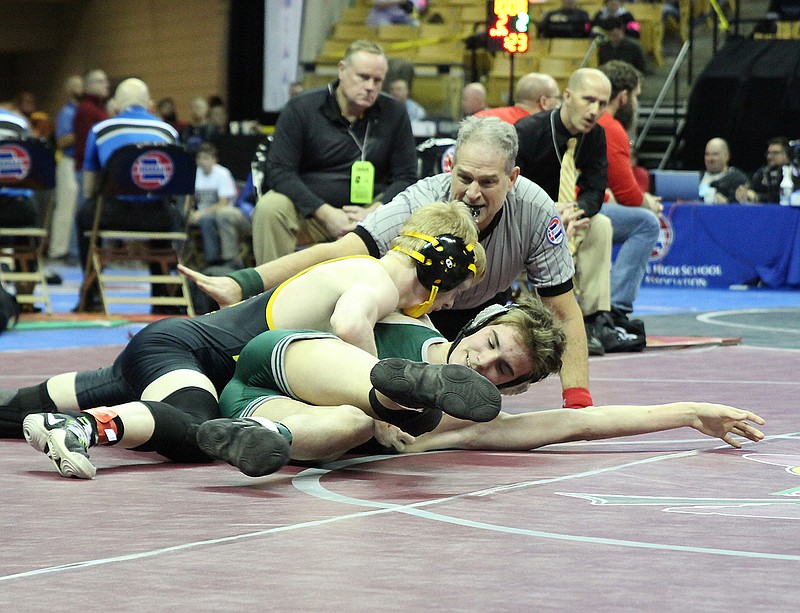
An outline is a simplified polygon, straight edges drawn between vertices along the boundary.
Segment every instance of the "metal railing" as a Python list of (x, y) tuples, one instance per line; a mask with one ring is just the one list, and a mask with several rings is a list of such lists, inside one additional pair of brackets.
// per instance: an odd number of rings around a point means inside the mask
[[(661, 107), (669, 89), (674, 86), (674, 103), (677, 104), (679, 99), (679, 82), (677, 78), (678, 71), (688, 56), (691, 48), (691, 41), (686, 41), (682, 46), (671, 67), (669, 72), (653, 105), (646, 121), (638, 135), (634, 146), (638, 150), (644, 142), (651, 128), (657, 114)], [(685, 120), (681, 119), (667, 149), (659, 164), (659, 169), (663, 169), (676, 145)]]

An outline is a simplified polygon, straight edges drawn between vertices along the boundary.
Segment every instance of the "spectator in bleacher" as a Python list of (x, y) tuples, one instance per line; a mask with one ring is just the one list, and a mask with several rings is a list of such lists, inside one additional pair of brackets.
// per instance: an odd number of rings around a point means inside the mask
[(610, 17), (605, 22), (607, 39), (598, 46), (598, 58), (601, 65), (614, 60), (627, 62), (643, 74), (648, 74), (649, 70), (643, 49), (637, 40), (625, 35), (625, 23), (618, 17)]
[(209, 98), (209, 111), (208, 115), (209, 121), (215, 129), (215, 136), (229, 133), (229, 120), (227, 108), (221, 98), (217, 96), (213, 96)]
[(181, 140), (191, 154), (196, 154), (201, 144), (210, 141), (217, 135), (217, 131), (215, 127), (211, 122), (209, 118), (209, 104), (205, 97), (198, 95), (193, 97), (190, 103), (191, 120), (180, 133)]
[(461, 105), (462, 111), (464, 117), (470, 116), (487, 108), (487, 91), (484, 85), (478, 82), (474, 82), (466, 84), (462, 91)]
[[(791, 166), (789, 155), (789, 145), (787, 139), (783, 137), (776, 137), (769, 140), (766, 155), (767, 164), (758, 169), (753, 175), (750, 187), (740, 186), (735, 193), (737, 201), (744, 202), (779, 203), (781, 194), (780, 184), (783, 178), (783, 166)], [(793, 191), (800, 189), (800, 178), (797, 174), (797, 170), (792, 168)]]
[(174, 99), (171, 97), (164, 97), (157, 104), (157, 113), (161, 119), (173, 126), (180, 134), (186, 126), (186, 122), (180, 121), (177, 117), (177, 111)]
[(411, 98), (409, 94), (409, 87), (408, 82), (404, 79), (395, 79), (389, 85), (389, 95), (405, 105), (410, 121), (417, 121), (424, 120), (427, 115), (425, 108), (419, 103)]
[(418, 23), (413, 14), (416, 8), (415, 2), (407, 0), (372, 0), (372, 8), (366, 19), (366, 25), (375, 26), (398, 24), (405, 25), (414, 25)]
[(709, 204), (721, 204), (737, 202), (736, 193), (739, 188), (748, 184), (748, 178), (742, 171), (735, 167), (729, 165), (730, 153), (728, 144), (723, 138), (712, 138), (707, 143), (704, 156), (705, 171), (700, 181), (699, 194), (702, 200)]
[(529, 115), (556, 108), (560, 100), (560, 92), (557, 82), (549, 75), (533, 72), (522, 76), (517, 82), (514, 91), (514, 105), (510, 106), (487, 109), (477, 112), (476, 116), (494, 116), (514, 125), (518, 120)]
[(590, 36), (591, 30), (591, 21), (588, 13), (579, 7), (578, 0), (562, 0), (562, 7), (544, 14), (539, 25), (539, 33), (542, 38), (585, 38)]
[(639, 24), (631, 13), (625, 8), (620, 0), (605, 0), (604, 4), (592, 19), (592, 29), (597, 28), (606, 32), (609, 30), (611, 22), (609, 20), (616, 17), (622, 21), (625, 35), (635, 38), (639, 38), (641, 29)]
[(641, 190), (634, 176), (631, 165), (631, 149), (628, 132), (632, 125), (638, 106), (638, 96), (641, 90), (640, 76), (630, 64), (620, 61), (613, 61), (599, 67), (611, 82), (611, 97), (605, 113), (597, 121), (605, 129), (608, 167), (608, 187), (613, 198), (602, 205), (601, 212), (611, 220), (613, 230), (612, 243), (620, 247), (611, 269), (611, 316), (615, 325), (632, 332), (628, 318), (645, 274), (647, 263), (659, 237), (660, 227), (658, 216), (663, 209), (660, 198)]
[(25, 90), (19, 92), (15, 95), (13, 100), (14, 110), (21, 115), (26, 118), (30, 126), (31, 117), (37, 109), (37, 104), (35, 95), (32, 92)]
[(273, 142), (267, 154), (267, 182), (269, 189), (259, 200), (253, 215), (253, 243), (256, 262), (261, 264), (293, 252), (301, 232), (313, 242), (333, 241), (350, 231), (371, 211), (391, 199), (416, 179), (416, 159), (415, 144), (410, 122), (402, 104), (380, 91), (389, 64), (381, 46), (371, 41), (357, 40), (349, 46), (338, 66), (338, 79), (325, 87), (309, 91), (288, 101), (277, 121)]
[(189, 215), (189, 223), (200, 227), (203, 243), (204, 258), (207, 266), (222, 265), (240, 268), (242, 263), (239, 257), (240, 234), (250, 232), (250, 224), (239, 208), (233, 206), (237, 193), (235, 182), (230, 171), (218, 163), (217, 148), (210, 143), (204, 143), (199, 146), (196, 156), (197, 165), (194, 196), (195, 208)]
[(84, 77), (83, 95), (77, 107), (73, 124), (75, 137), (75, 155), (76, 177), (79, 188), (79, 202), (82, 202), (82, 175), (86, 144), (89, 132), (95, 124), (108, 118), (108, 113), (106, 109), (106, 102), (109, 95), (110, 85), (106, 73), (99, 69), (91, 69)]

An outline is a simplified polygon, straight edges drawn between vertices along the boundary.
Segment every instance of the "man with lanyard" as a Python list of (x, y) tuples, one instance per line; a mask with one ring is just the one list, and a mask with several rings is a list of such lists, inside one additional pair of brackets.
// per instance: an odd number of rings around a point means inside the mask
[(253, 212), (253, 244), (256, 263), (260, 265), (295, 251), (299, 235), (313, 243), (333, 241), (345, 234), (382, 202), (387, 202), (416, 179), (416, 161), (415, 144), (408, 115), (402, 103), (381, 92), (381, 86), (389, 66), (381, 46), (364, 40), (351, 43), (339, 65), (339, 79), (323, 88), (304, 93), (291, 99), (281, 112), (267, 156), (265, 193), (259, 200)]
[(275, 286), (310, 265), (345, 255), (385, 253), (402, 224), (414, 210), (432, 201), (453, 199), (465, 202), (471, 209), (480, 233), (480, 242), (487, 252), (487, 273), (483, 281), (457, 295), (453, 308), (434, 313), (434, 325), (448, 338), (453, 339), (461, 328), (488, 304), (506, 301), (511, 284), (524, 272), (542, 300), (564, 327), (567, 343), (560, 375), (564, 406), (577, 408), (592, 405), (592, 399), (588, 389), (588, 357), (583, 319), (572, 290), (573, 265), (560, 219), (552, 201), (541, 187), (520, 176), (516, 164), (518, 141), (514, 126), (494, 117), (468, 117), (460, 126), (454, 152), (453, 171), (422, 179), (376, 210), (351, 232), (333, 243), (323, 243), (291, 254), (271, 263), (233, 273), (232, 277), (210, 277), (180, 266), (180, 270), (195, 280), (199, 287), (224, 307)]
[[(172, 126), (158, 118), (148, 110), (152, 103), (147, 85), (139, 79), (131, 78), (123, 81), (117, 88), (112, 102), (118, 112), (116, 116), (101, 122), (92, 127), (87, 138), (83, 169), (83, 194), (87, 201), (77, 215), (81, 269), (85, 270), (89, 249), (89, 239), (85, 235), (92, 227), (95, 211), (95, 198), (99, 185), (99, 173), (116, 150), (126, 145), (140, 143), (177, 143), (179, 134)], [(112, 199), (105, 202), (100, 227), (124, 230), (137, 230), (168, 231), (176, 227), (178, 220), (170, 202), (148, 205), (147, 215), (137, 214), (131, 210), (141, 198), (131, 196), (123, 200)], [(99, 292), (95, 287), (89, 290), (88, 310), (99, 310)], [(159, 264), (150, 264), (152, 274), (159, 274), (160, 268)], [(153, 286), (154, 291), (164, 291), (163, 287)]]
[[(517, 161), (521, 175), (538, 183), (557, 204), (562, 217), (576, 210), (582, 212), (582, 218), (568, 223), (568, 231), (572, 236), (570, 248), (575, 259), (577, 294), (586, 323), (590, 352), (602, 355), (605, 343), (592, 334), (594, 319), (610, 310), (610, 281), (612, 228), (609, 219), (599, 213), (607, 185), (607, 166), (605, 132), (596, 122), (609, 103), (611, 87), (607, 77), (598, 69), (582, 68), (572, 74), (563, 93), (563, 104), (559, 109), (522, 118), (515, 125), (521, 143)], [(569, 180), (563, 181), (562, 167), (571, 159), (573, 175)]]

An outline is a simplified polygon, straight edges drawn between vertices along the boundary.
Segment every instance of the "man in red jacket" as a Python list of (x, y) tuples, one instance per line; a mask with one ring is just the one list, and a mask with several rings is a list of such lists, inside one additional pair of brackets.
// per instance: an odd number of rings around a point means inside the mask
[(634, 176), (631, 165), (631, 148), (627, 131), (632, 125), (638, 104), (638, 96), (641, 90), (639, 74), (633, 66), (623, 61), (611, 61), (601, 66), (600, 70), (609, 78), (612, 86), (611, 98), (605, 113), (597, 121), (605, 129), (608, 165), (608, 189), (610, 196), (602, 206), (601, 212), (612, 220), (613, 232), (613, 243), (621, 245), (611, 271), (611, 296), (612, 316), (615, 324), (627, 328), (627, 315), (633, 311), (633, 304), (645, 273), (647, 262), (659, 236), (659, 225), (658, 215), (663, 208), (659, 198), (642, 191)]

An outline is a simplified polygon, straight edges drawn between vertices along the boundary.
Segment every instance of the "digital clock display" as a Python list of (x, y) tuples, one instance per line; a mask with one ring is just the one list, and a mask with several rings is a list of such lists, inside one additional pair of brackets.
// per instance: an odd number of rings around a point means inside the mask
[(487, 32), (488, 50), (493, 51), (505, 51), (509, 53), (522, 53), (527, 51), (529, 46), (529, 26), (530, 22), (529, 7), (529, 0), (488, 0), (487, 5)]

